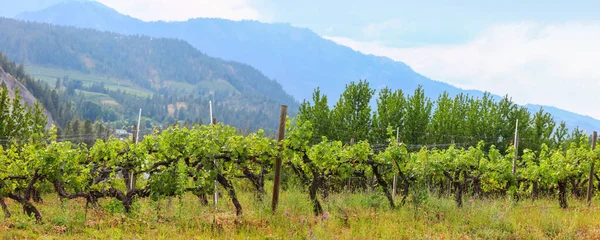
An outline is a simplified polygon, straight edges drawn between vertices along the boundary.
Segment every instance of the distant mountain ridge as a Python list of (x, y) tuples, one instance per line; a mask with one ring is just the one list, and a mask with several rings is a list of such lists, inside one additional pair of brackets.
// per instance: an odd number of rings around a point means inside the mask
[(40, 10), (61, 2), (66, 0), (24, 0), (18, 1), (4, 0), (0, 2), (2, 6), (0, 9), (0, 17), (15, 17), (16, 15), (26, 11), (35, 11)]
[(220, 19), (192, 19), (185, 22), (145, 22), (119, 13), (113, 9), (94, 1), (67, 1), (37, 12), (30, 12), (17, 15), (18, 19), (87, 28), (126, 34), (142, 34), (150, 36), (182, 39), (208, 55), (245, 63), (257, 68), (270, 77), (280, 82), (286, 91), (299, 100), (310, 98), (314, 89), (319, 86), (326, 95), (337, 97), (342, 92), (344, 84), (357, 79), (368, 79), (375, 88), (387, 86), (408, 91), (416, 89), (418, 85), (423, 85), (429, 96), (436, 97), (444, 91), (454, 94), (466, 92), (472, 95), (481, 95), (480, 91), (469, 91), (457, 88), (445, 83), (431, 80), (415, 72), (406, 64), (383, 57), (363, 54), (329, 40), (324, 39), (310, 30), (279, 23), (267, 24), (254, 21), (232, 21)]
[[(283, 91), (278, 83), (266, 77), (260, 72), (250, 66), (243, 64), (211, 57), (195, 49), (186, 42), (174, 39), (156, 38), (141, 36), (126, 36), (110, 33), (102, 33), (95, 30), (81, 29), (24, 22), (0, 18), (0, 39), (5, 41), (0, 42), (0, 46), (7, 55), (18, 62), (29, 63), (68, 68), (85, 72), (100, 72), (107, 75), (133, 80), (139, 85), (150, 88), (160, 88), (167, 81), (185, 82), (191, 84), (196, 84), (206, 81), (228, 81), (238, 92), (270, 96), (285, 103), (295, 102), (293, 98)], [(17, 36), (19, 28), (28, 29), (29, 33)], [(61, 54), (53, 54), (59, 50)], [(25, 51), (26, 47), (32, 47)]]
[[(285, 104), (293, 108), (290, 112), (292, 116), (298, 107), (298, 102), (283, 90), (280, 84), (264, 75), (249, 65), (208, 56), (181, 40), (140, 36), (123, 35), (95, 30), (22, 21), (12, 19), (0, 18), (0, 51), (6, 54), (9, 59), (26, 64), (80, 72), (86, 74), (95, 74), (106, 79), (117, 78), (120, 83), (144, 92), (141, 102), (118, 94), (113, 94), (109, 100), (120, 104), (119, 113), (133, 115), (136, 106), (145, 104), (148, 111), (142, 113), (160, 117), (157, 122), (164, 122), (165, 105), (158, 105), (159, 101), (170, 106), (169, 115), (180, 120), (195, 121), (200, 116), (208, 123), (208, 101), (212, 99), (220, 121), (239, 127), (276, 129), (280, 105)], [(89, 93), (108, 94), (104, 86), (80, 85), (76, 88)], [(109, 96), (94, 102), (100, 105), (104, 104)], [(182, 109), (186, 111), (177, 115), (173, 112)], [(90, 88), (99, 89), (94, 92), (89, 92)]]
[[(76, 1), (58, 4), (40, 11), (20, 14), (19, 19), (111, 31), (124, 34), (142, 34), (150, 36), (182, 39), (206, 54), (226, 59), (245, 63), (257, 68), (266, 75), (280, 82), (284, 90), (299, 100), (310, 99), (313, 89), (318, 87), (332, 99), (336, 99), (343, 90), (346, 83), (363, 79), (368, 79), (372, 86), (379, 89), (385, 86), (395, 89), (401, 89), (406, 93), (410, 93), (420, 85), (424, 87), (427, 96), (434, 98), (445, 91), (451, 95), (466, 93), (472, 96), (482, 96), (482, 91), (461, 89), (445, 83), (429, 79), (415, 72), (406, 64), (383, 57), (362, 54), (349, 48), (327, 40), (307, 29), (293, 27), (288, 24), (275, 23), (269, 24), (252, 21), (232, 21), (220, 19), (193, 19), (183, 22), (145, 22), (122, 14), (97, 2)], [(565, 121), (571, 129), (578, 126), (588, 131), (600, 128), (599, 120), (550, 107), (543, 108), (554, 114), (556, 121)], [(538, 106), (527, 106), (531, 109), (539, 110)]]

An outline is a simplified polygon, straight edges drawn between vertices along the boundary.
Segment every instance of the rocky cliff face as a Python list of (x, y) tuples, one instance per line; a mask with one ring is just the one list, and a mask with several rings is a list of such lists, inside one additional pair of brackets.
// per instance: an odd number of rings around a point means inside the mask
[[(14, 77), (7, 73), (0, 67), (0, 85), (5, 84), (8, 90), (9, 95), (11, 99), (15, 97), (15, 89), (17, 88), (19, 89), (19, 93), (23, 102), (26, 102), (28, 106), (33, 107), (37, 100), (28, 90), (24, 84), (16, 80)], [(44, 113), (47, 117), (47, 123), (46, 128), (50, 128), (54, 123), (52, 117), (48, 111), (44, 108)]]

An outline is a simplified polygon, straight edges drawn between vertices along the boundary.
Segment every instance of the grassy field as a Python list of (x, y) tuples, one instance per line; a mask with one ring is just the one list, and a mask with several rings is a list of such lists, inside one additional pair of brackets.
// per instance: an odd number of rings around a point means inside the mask
[(244, 207), (244, 215), (237, 218), (227, 197), (222, 197), (217, 210), (212, 206), (202, 206), (194, 195), (171, 199), (171, 205), (166, 199), (159, 202), (143, 199), (136, 203), (134, 214), (125, 215), (119, 202), (105, 199), (101, 201), (102, 208), (85, 210), (85, 203), (81, 200), (60, 201), (55, 195), (46, 195), (43, 203), (38, 205), (44, 217), (43, 224), (37, 224), (22, 214), (18, 206), (9, 199), (9, 205), (13, 213), (12, 219), (0, 219), (0, 238), (7, 239), (205, 239), (600, 239), (600, 209), (594, 206), (587, 208), (582, 201), (571, 199), (569, 210), (559, 209), (555, 200), (547, 199), (535, 201), (525, 200), (515, 205), (509, 200), (467, 200), (463, 209), (457, 209), (451, 199), (432, 197), (425, 203), (417, 207), (409, 203), (395, 210), (390, 209), (382, 197), (372, 193), (334, 194), (324, 205), (325, 215), (313, 217), (306, 193), (293, 189), (282, 192), (280, 207), (276, 214), (271, 214), (269, 197), (262, 203), (255, 200), (251, 193), (240, 193), (241, 201)]
[(31, 65), (25, 66), (26, 72), (33, 76), (35, 79), (39, 79), (46, 82), (52, 86), (54, 86), (57, 78), (63, 78), (64, 76), (68, 76), (70, 80), (80, 80), (86, 86), (90, 86), (94, 83), (98, 83), (103, 82), (108, 90), (115, 90), (119, 89), (142, 97), (146, 97), (152, 94), (150, 90), (139, 87), (127, 80), (84, 73), (76, 71), (66, 70), (54, 68), (50, 68)]
[(113, 98), (106, 94), (94, 92), (90, 92), (78, 90), (75, 92), (83, 94), (84, 100), (91, 101), (103, 104), (114, 105), (119, 105)]
[[(115, 90), (119, 89), (136, 95), (142, 97), (146, 97), (154, 94), (153, 90), (140, 87), (130, 81), (116, 78), (84, 73), (77, 71), (54, 68), (43, 67), (34, 65), (26, 65), (25, 68), (27, 73), (31, 75), (36, 79), (39, 79), (46, 82), (51, 86), (55, 86), (56, 80), (58, 78), (63, 78), (64, 76), (68, 76), (70, 80), (80, 80), (86, 86), (90, 86), (94, 83), (98, 83), (103, 82), (108, 90)], [(230, 83), (224, 80), (207, 81), (203, 81), (195, 85), (187, 83), (182, 80), (180, 81), (166, 81), (167, 85), (184, 93), (191, 93), (197, 87), (215, 90), (238, 92)]]

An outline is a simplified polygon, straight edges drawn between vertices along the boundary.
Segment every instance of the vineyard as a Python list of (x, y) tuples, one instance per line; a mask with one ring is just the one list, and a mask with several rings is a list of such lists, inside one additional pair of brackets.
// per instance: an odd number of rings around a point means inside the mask
[[(88, 231), (115, 230), (151, 233), (161, 226), (166, 235), (174, 234), (169, 226), (176, 226), (179, 232), (226, 238), (237, 237), (241, 230), (256, 238), (261, 236), (261, 231), (270, 231), (273, 238), (291, 232), (292, 237), (312, 238), (313, 229), (323, 237), (331, 236), (327, 231), (336, 231), (345, 236), (370, 238), (369, 231), (374, 228), (384, 238), (409, 237), (413, 234), (429, 235), (435, 238), (449, 234), (450, 238), (469, 236), (503, 238), (519, 236), (538, 237), (532, 229), (542, 231), (544, 236), (553, 238), (563, 235), (562, 222), (575, 217), (579, 225), (567, 225), (572, 236), (600, 237), (600, 233), (589, 230), (590, 224), (581, 213), (586, 212), (588, 217), (600, 214), (593, 203), (594, 192), (600, 191), (600, 171), (594, 166), (600, 156), (600, 150), (595, 149), (596, 134), (591, 137), (576, 128), (569, 135), (564, 122), (557, 126), (551, 116), (541, 110), (532, 116), (507, 98), (495, 103), (487, 94), (480, 99), (459, 95), (452, 100), (447, 94), (440, 95), (435, 108), (420, 88), (412, 95), (405, 98), (401, 91), (383, 90), (377, 100), (377, 111), (372, 112), (369, 103), (374, 92), (365, 81), (349, 84), (334, 109), (329, 110), (326, 97), (315, 91), (313, 103), (304, 102), (295, 118), (287, 118), (283, 106), (278, 140), (261, 130), (248, 134), (226, 124), (196, 125), (173, 125), (164, 129), (155, 128), (151, 134), (127, 139), (83, 135), (78, 131), (60, 137), (55, 127), (46, 130), (41, 105), (27, 106), (17, 97), (11, 100), (6, 90), (0, 91), (0, 173), (0, 205), (4, 213), (0, 228), (8, 229), (11, 238), (31, 238), (16, 230), (31, 228), (38, 234), (51, 232), (79, 234), (73, 238), (89, 238)], [(542, 219), (535, 226), (523, 225), (528, 217), (547, 218), (533, 209), (553, 209), (551, 214), (559, 219), (549, 225)], [(444, 230), (430, 232), (422, 228), (398, 228), (398, 224), (408, 221), (423, 227), (435, 223)], [(334, 225), (320, 225), (330, 218), (338, 219)], [(508, 217), (499, 220), (501, 213)], [(356, 234), (353, 229), (363, 229)]]
[[(144, 198), (158, 201), (191, 193), (197, 197), (200, 204), (209, 205), (209, 195), (214, 193), (216, 181), (230, 201), (236, 215), (243, 216), (244, 210), (235, 187), (241, 180), (252, 186), (256, 202), (266, 198), (265, 183), (272, 175), (275, 158), (282, 158), (286, 181), (299, 183), (307, 194), (306, 199), (317, 217), (323, 214), (323, 201), (335, 193), (366, 191), (375, 188), (387, 201), (391, 209), (425, 200), (430, 193), (439, 197), (451, 196), (457, 207), (463, 207), (464, 196), (473, 196), (481, 199), (508, 198), (514, 201), (558, 196), (558, 206), (568, 208), (568, 196), (583, 198), (587, 189), (591, 166), (598, 158), (600, 151), (592, 149), (588, 138), (584, 137), (566, 148), (550, 149), (543, 144), (539, 155), (527, 150), (517, 159), (512, 146), (503, 154), (493, 146), (485, 150), (483, 143), (467, 149), (450, 146), (445, 149), (430, 149), (426, 147), (411, 153), (391, 135), (387, 146), (377, 151), (365, 140), (349, 145), (323, 137), (320, 143), (309, 145), (313, 138), (311, 122), (297, 122), (293, 124), (288, 120), (286, 137), (279, 143), (259, 132), (243, 136), (238, 134), (235, 128), (221, 124), (196, 126), (190, 129), (175, 126), (148, 136), (138, 143), (111, 138), (106, 141), (98, 140), (89, 150), (84, 144), (75, 146), (69, 142), (56, 142), (54, 130), (48, 136), (38, 135), (30, 142), (11, 145), (0, 151), (0, 175), (0, 201), (7, 219), (11, 214), (3, 198), (11, 199), (22, 206), (23, 211), (41, 223), (44, 219), (35, 202), (40, 200), (39, 187), (46, 182), (53, 186), (53, 192), (63, 199), (84, 199), (87, 207), (96, 207), (101, 199), (114, 199), (119, 201), (126, 213), (132, 212), (134, 203)], [(396, 203), (392, 191), (392, 185), (396, 175), (400, 198)], [(592, 172), (593, 180), (599, 179), (597, 172)]]

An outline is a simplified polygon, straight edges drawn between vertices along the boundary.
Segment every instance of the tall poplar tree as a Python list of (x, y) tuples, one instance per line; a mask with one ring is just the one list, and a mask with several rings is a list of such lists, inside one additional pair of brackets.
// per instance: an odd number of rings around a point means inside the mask
[(426, 134), (431, 115), (433, 105), (430, 99), (426, 97), (422, 86), (419, 86), (414, 92), (414, 93), (407, 98), (406, 113), (404, 132), (405, 140), (406, 143), (415, 144), (425, 144), (427, 138)]
[(340, 97), (333, 110), (332, 125), (335, 130), (335, 138), (344, 141), (349, 141), (353, 138), (355, 141), (366, 140), (370, 137), (370, 131), (372, 127), (371, 107), (370, 102), (376, 90), (369, 88), (369, 83), (365, 80), (361, 80), (357, 83), (353, 82), (345, 86), (347, 87)]
[[(379, 96), (377, 100), (377, 110), (374, 115), (373, 120), (373, 142), (381, 142), (387, 139), (387, 128), (392, 127), (394, 131), (401, 130), (404, 128), (404, 123), (406, 112), (406, 99), (401, 89), (393, 91), (387, 87), (379, 91)], [(401, 141), (404, 137), (404, 135), (397, 134)]]

